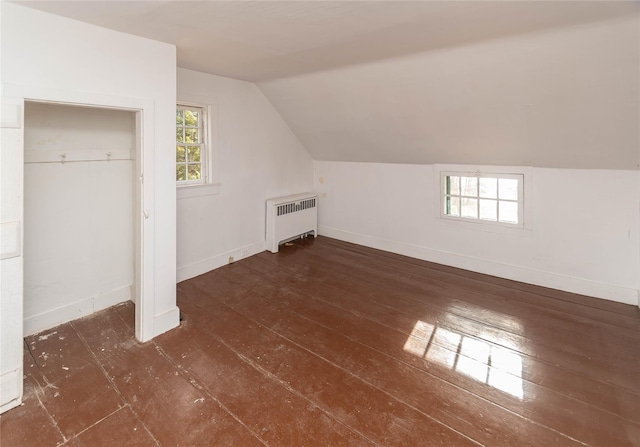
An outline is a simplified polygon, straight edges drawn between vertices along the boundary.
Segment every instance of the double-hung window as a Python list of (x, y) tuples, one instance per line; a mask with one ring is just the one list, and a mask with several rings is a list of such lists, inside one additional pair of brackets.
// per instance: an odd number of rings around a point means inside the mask
[(202, 184), (206, 183), (208, 174), (207, 169), (207, 143), (206, 139), (207, 119), (206, 107), (200, 107), (178, 104), (176, 111), (176, 179), (178, 186), (182, 186)]
[(441, 172), (441, 185), (442, 189), (441, 216), (445, 218), (491, 223), (506, 226), (524, 227), (523, 181), (525, 177), (521, 174), (474, 173), (456, 172)]

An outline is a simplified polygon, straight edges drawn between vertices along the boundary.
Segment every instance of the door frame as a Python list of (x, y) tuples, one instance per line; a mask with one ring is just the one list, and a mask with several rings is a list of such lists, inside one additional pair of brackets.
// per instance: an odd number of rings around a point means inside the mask
[(143, 343), (154, 337), (155, 289), (154, 278), (155, 260), (154, 227), (155, 183), (154, 164), (155, 104), (153, 100), (115, 96), (97, 93), (35, 87), (7, 84), (2, 84), (2, 103), (18, 109), (17, 125), (2, 130), (17, 131), (14, 137), (3, 139), (7, 146), (2, 148), (2, 172), (11, 172), (11, 188), (18, 192), (5, 201), (4, 193), (2, 207), (13, 211), (2, 217), (15, 222), (17, 229), (10, 234), (3, 232), (3, 237), (8, 236), (16, 240), (17, 252), (13, 257), (18, 259), (19, 265), (11, 275), (2, 275), (2, 290), (12, 290), (11, 296), (2, 296), (3, 321), (12, 321), (11, 325), (0, 326), (0, 338), (3, 348), (9, 348), (11, 352), (6, 358), (3, 354), (3, 374), (0, 381), (1, 389), (10, 402), (3, 400), (1, 412), (20, 404), (22, 395), (23, 310), (24, 293), (23, 288), (24, 269), (23, 256), (24, 197), (24, 102), (42, 102), (84, 107), (113, 109), (134, 112), (136, 117), (135, 206), (134, 210), (135, 266), (135, 286), (134, 290), (135, 314), (135, 337)]

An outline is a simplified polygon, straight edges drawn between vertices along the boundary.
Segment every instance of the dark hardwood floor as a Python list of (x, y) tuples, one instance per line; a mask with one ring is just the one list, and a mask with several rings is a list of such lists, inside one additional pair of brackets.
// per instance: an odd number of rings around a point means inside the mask
[(184, 317), (180, 327), (144, 345), (135, 341), (133, 334), (134, 308), (130, 302), (25, 339), (25, 404), (0, 416), (1, 446), (212, 446), (216, 445), (327, 446), (347, 445), (408, 446), (640, 446), (640, 316), (638, 308), (463, 271), (320, 237), (304, 240), (282, 248), (278, 254), (263, 253), (178, 284), (178, 304)]

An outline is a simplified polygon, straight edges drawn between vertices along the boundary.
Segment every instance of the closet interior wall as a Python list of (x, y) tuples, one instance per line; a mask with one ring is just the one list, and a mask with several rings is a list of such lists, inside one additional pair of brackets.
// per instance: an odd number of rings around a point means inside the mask
[(136, 118), (133, 112), (47, 103), (25, 102), (24, 241), (24, 334), (29, 335), (133, 298), (134, 290), (134, 209), (135, 199), (134, 178), (136, 138)]

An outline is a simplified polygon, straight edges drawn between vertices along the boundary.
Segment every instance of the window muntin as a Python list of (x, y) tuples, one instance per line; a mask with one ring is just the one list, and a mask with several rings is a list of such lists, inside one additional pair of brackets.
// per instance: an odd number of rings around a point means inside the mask
[(445, 172), (441, 174), (442, 184), (442, 199), (441, 216), (445, 218), (464, 220), (468, 220), (507, 226), (523, 227), (524, 208), (523, 203), (523, 190), (524, 176), (520, 174)]
[(206, 145), (206, 108), (178, 104), (176, 110), (176, 180), (178, 185), (185, 185), (204, 184), (207, 179), (206, 158), (207, 154)]

